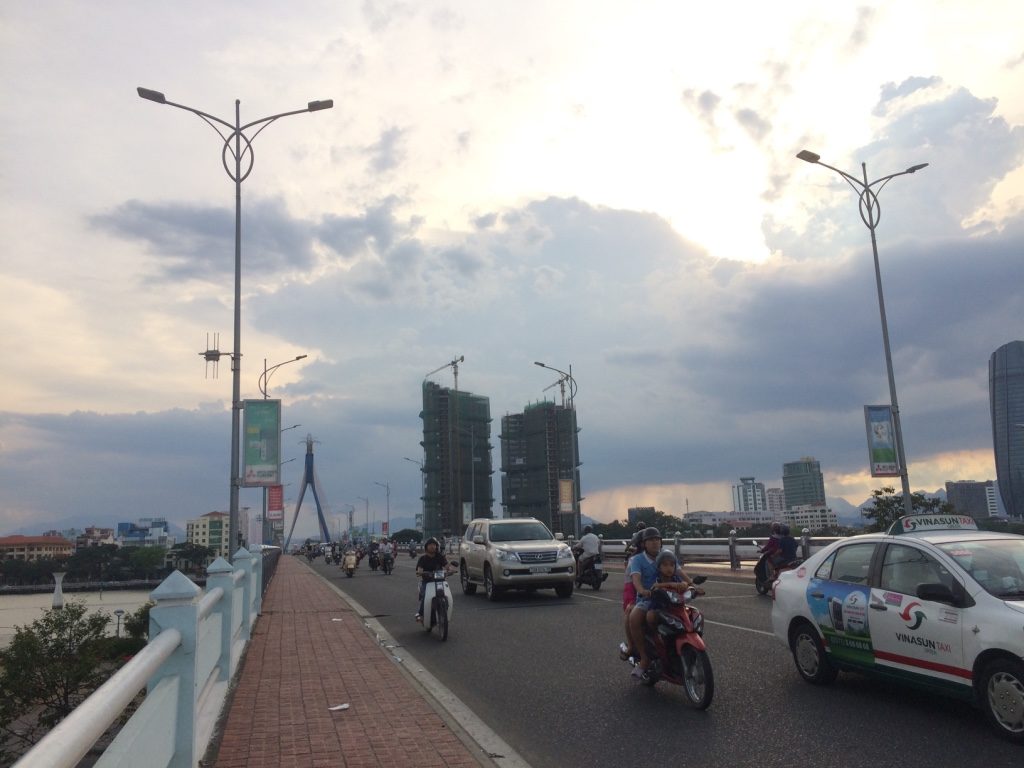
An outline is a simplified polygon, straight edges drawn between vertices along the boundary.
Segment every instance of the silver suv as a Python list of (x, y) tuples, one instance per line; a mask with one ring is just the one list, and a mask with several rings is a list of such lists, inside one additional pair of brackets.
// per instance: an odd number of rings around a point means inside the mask
[(460, 576), (463, 592), (468, 595), (475, 594), (478, 585), (482, 585), (488, 600), (496, 600), (500, 592), (509, 589), (523, 589), (554, 588), (559, 597), (569, 597), (573, 593), (575, 561), (570, 547), (557, 537), (540, 521), (534, 518), (490, 519), (483, 518), (470, 521), (460, 546), (459, 559)]

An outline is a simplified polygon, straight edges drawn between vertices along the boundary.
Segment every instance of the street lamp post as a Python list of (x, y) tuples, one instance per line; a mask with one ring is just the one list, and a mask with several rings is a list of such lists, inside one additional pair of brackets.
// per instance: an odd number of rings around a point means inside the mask
[(420, 469), (421, 485), (421, 522), (417, 529), (422, 531), (423, 523), (425, 516), (425, 512), (426, 480), (424, 470), (424, 463), (422, 460), (414, 459), (407, 457), (403, 457), (403, 459), (418, 465)]
[(863, 181), (837, 168), (821, 162), (819, 154), (803, 149), (796, 157), (808, 163), (821, 165), (839, 174), (858, 195), (860, 217), (870, 232), (884, 349), (892, 411), (905, 514), (913, 515), (913, 507), (894, 375), (881, 278), (876, 235), (876, 230), (880, 221), (881, 211), (878, 196), (886, 184), (895, 177), (914, 173), (927, 167), (927, 163), (914, 165), (903, 171), (891, 174), (869, 182), (865, 163), (861, 163)]
[(565, 397), (564, 382), (569, 384), (569, 409), (572, 413), (573, 425), (574, 430), (571, 438), (572, 444), (572, 466), (571, 470), (573, 517), (573, 536), (579, 536), (580, 512), (578, 502), (577, 474), (578, 460), (578, 443), (576, 429), (574, 399), (577, 388), (576, 382), (572, 374), (572, 367), (570, 363), (568, 373), (539, 361), (535, 361), (534, 365), (556, 372), (562, 377), (558, 383), (563, 384), (562, 393), (563, 407), (565, 407)]
[(368, 547), (370, 541), (369, 524), (369, 499), (366, 497), (358, 497), (357, 495), (356, 499), (365, 501), (366, 519), (366, 526), (365, 530), (366, 540), (366, 544)]
[[(258, 386), (264, 400), (268, 399), (268, 391), (269, 379), (275, 370), (287, 364), (299, 361), (307, 357), (306, 353), (267, 368), (267, 358), (264, 358), (264, 370), (258, 381)], [(271, 543), (270, 528), (268, 518), (268, 487), (262, 486), (262, 510), (261, 543), (265, 545)], [(288, 430), (302, 425), (297, 424), (281, 430), (281, 433)]]
[[(160, 104), (171, 106), (193, 113), (213, 128), (223, 140), (222, 161), (224, 169), (235, 185), (235, 232), (234, 329), (233, 352), (231, 356), (233, 380), (232, 395), (231, 473), (230, 482), (229, 531), (228, 557), (233, 557), (233, 550), (238, 544), (238, 513), (241, 479), (239, 475), (240, 445), (240, 411), (242, 406), (240, 397), (241, 349), (240, 339), (241, 309), (241, 183), (252, 171), (254, 160), (253, 140), (265, 128), (274, 121), (287, 116), (333, 108), (333, 100), (310, 101), (304, 109), (288, 111), (262, 118), (242, 125), (240, 121), (240, 101), (235, 99), (235, 124), (188, 106), (168, 101), (163, 93), (140, 87), (136, 91), (141, 98)], [(247, 168), (242, 172), (242, 157), (247, 154)], [(259, 126), (251, 136), (246, 135), (245, 130)], [(222, 132), (217, 124), (225, 128), (227, 133)]]
[(122, 619), (125, 612), (125, 609), (118, 608), (113, 611), (116, 617), (117, 622), (116, 627), (116, 637), (119, 638)]
[(385, 527), (387, 530), (387, 536), (391, 536), (390, 525), (390, 487), (387, 481), (383, 483), (375, 481), (375, 484), (381, 487), (384, 487), (386, 491), (386, 523)]

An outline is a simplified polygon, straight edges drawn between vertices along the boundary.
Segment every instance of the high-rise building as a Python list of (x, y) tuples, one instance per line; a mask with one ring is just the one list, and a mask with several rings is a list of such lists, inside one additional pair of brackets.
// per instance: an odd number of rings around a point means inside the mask
[[(229, 559), (229, 512), (214, 511), (186, 522), (186, 540), (194, 544), (209, 547), (214, 550), (214, 556)], [(246, 543), (242, 535), (249, 530), (249, 507), (244, 507), (239, 510), (239, 547)]]
[(783, 485), (786, 509), (802, 506), (812, 505), (821, 507), (826, 505), (823, 476), (820, 469), (820, 463), (812, 457), (804, 457), (797, 461), (784, 463), (783, 468)]
[(578, 536), (580, 532), (579, 502), (582, 498), (580, 491), (578, 437), (575, 408), (544, 401), (525, 408), (522, 413), (508, 414), (501, 419), (501, 435), (502, 504), (505, 517), (536, 517), (556, 532)]
[(456, 536), (461, 534), (469, 520), (480, 517), (490, 518), (493, 501), (490, 412), (489, 398), (445, 387), (429, 381), (423, 381), (423, 409), (420, 414), (423, 423), (424, 475), (424, 511), (423, 528), (425, 536)]
[(962, 481), (947, 481), (945, 485), (947, 502), (952, 505), (957, 513), (968, 515), (977, 519), (987, 518), (997, 514), (994, 481)]
[(768, 512), (773, 515), (782, 513), (785, 509), (785, 493), (783, 488), (774, 487), (765, 489), (766, 504)]
[(1013, 341), (998, 348), (992, 355), (989, 362), (989, 390), (994, 449), (998, 486), (1005, 510), (1010, 517), (1024, 517), (1024, 426), (1024, 368), (1024, 341)]
[(746, 512), (767, 511), (767, 507), (764, 483), (756, 482), (754, 477), (741, 477), (739, 485), (732, 486), (733, 512)]
[(162, 546), (170, 549), (175, 543), (175, 538), (169, 531), (169, 527), (165, 518), (142, 518), (135, 522), (118, 522), (116, 536), (119, 544), (123, 546)]

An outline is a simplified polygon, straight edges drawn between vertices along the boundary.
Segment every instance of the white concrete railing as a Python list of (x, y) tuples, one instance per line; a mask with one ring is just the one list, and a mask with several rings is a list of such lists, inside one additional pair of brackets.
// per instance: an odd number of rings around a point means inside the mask
[(73, 768), (144, 687), (148, 688), (145, 699), (95, 765), (99, 768), (126, 768), (143, 765), (158, 768), (196, 768), (210, 741), (231, 681), (250, 638), (253, 625), (261, 609), (263, 560), (260, 549), (241, 549), (234, 555), (235, 567), (218, 557), (207, 569), (207, 592), (176, 570), (149, 595), (156, 603), (150, 610), (149, 644), (71, 713), (16, 763), (14, 768)]

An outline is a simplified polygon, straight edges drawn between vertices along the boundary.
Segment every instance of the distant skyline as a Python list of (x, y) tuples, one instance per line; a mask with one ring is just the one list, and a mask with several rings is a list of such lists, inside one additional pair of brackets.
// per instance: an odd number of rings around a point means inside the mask
[[(383, 510), (388, 482), (393, 519), (419, 512), (421, 447), (421, 383), (425, 374), (461, 354), (459, 388), (489, 397), (494, 421), (553, 394), (555, 377), (532, 362), (574, 368), (584, 514), (606, 522), (638, 504), (670, 511), (730, 509), (731, 486), (743, 475), (780, 487), (783, 463), (812, 455), (821, 463), (827, 496), (859, 504), (883, 483), (869, 476), (862, 406), (889, 402), (869, 237), (850, 189), (831, 171), (795, 159), (806, 148), (838, 168), (876, 178), (924, 162), (926, 170), (893, 180), (882, 192), (879, 252), (911, 486), (933, 492), (949, 480), (996, 479), (986, 369), (991, 353), (1022, 335), (1024, 224), (1024, 9), (1020, 3), (906, 2), (744, 4), (742, 26), (732, 4), (698, 7), (675, 2), (327, 3), (316, 0), (157, 4), (102, 0), (4, 5), (0, 87), (7, 109), (1, 131), (0, 392), (0, 532), (157, 515), (176, 523), (228, 506), (231, 372), (226, 358), (215, 377), (200, 355), (215, 333), (222, 351), (232, 349), (234, 187), (221, 168), (220, 139), (194, 115), (137, 98), (138, 85), (228, 119), (238, 98), (243, 122), (331, 98), (334, 109), (280, 120), (255, 138), (255, 166), (243, 186), (242, 397), (256, 398), (263, 365), (309, 356), (274, 373), (269, 394), (284, 401), (283, 459), (300, 457), (306, 432), (317, 440), (317, 464), (332, 519), (362, 496)], [(302, 461), (285, 466), (286, 501), (297, 495)], [(241, 505), (258, 508), (260, 491), (242, 489)]]

